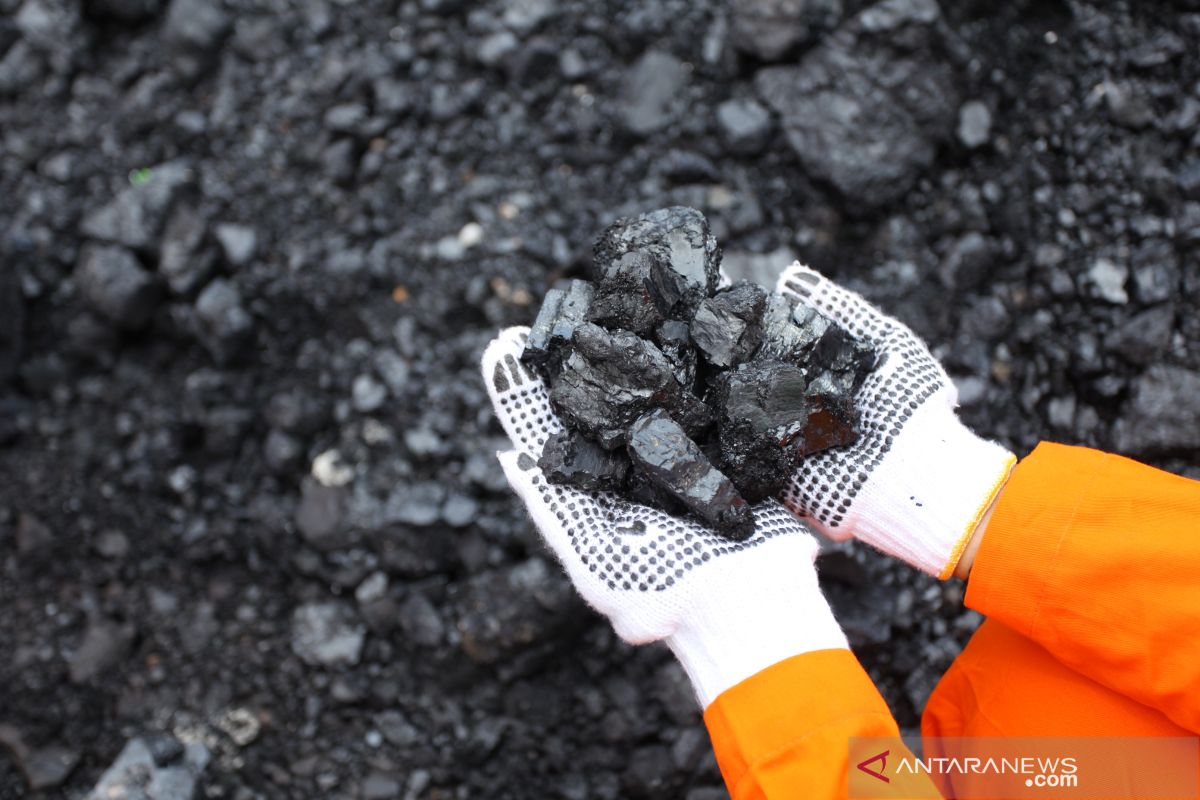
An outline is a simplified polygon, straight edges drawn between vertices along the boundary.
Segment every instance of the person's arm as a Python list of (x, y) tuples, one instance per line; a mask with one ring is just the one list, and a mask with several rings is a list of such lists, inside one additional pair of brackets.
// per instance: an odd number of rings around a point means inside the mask
[(1044, 442), (1015, 469), (980, 535), (969, 573), (965, 604), (1042, 645), (1060, 661), (1081, 674), (1161, 712), (1182, 727), (1200, 731), (1200, 484), (1112, 454)]
[(869, 788), (876, 779), (865, 771), (856, 771), (858, 762), (876, 754), (874, 750), (859, 748), (855, 763), (850, 762), (849, 741), (855, 737), (890, 737), (886, 760), (867, 763), (864, 768), (883, 772), (889, 777), (888, 790), (894, 793), (897, 781), (906, 781), (903, 797), (936, 799), (942, 796), (924, 774), (899, 774), (895, 771), (900, 759), (912, 755), (900, 742), (898, 728), (882, 697), (852, 653), (842, 648), (800, 654), (759, 672), (721, 694), (705, 711), (704, 717), (725, 782), (733, 800), (755, 800), (781, 798), (847, 798), (849, 776)]

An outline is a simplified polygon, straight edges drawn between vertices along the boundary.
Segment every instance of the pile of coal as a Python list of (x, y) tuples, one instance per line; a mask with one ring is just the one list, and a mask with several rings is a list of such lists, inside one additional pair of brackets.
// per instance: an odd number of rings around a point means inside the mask
[(689, 512), (734, 540), (751, 535), (754, 524), (749, 505), (780, 493), (802, 458), (825, 449), (848, 445), (857, 439), (858, 416), (852, 398), (875, 364), (875, 351), (820, 313), (746, 282), (718, 289), (721, 253), (703, 215), (694, 209), (676, 206), (617, 221), (602, 234), (594, 248), (595, 281), (570, 280), (548, 291), (521, 358), (544, 377), (566, 430), (548, 439), (538, 463), (550, 482), (591, 491), (612, 491), (671, 513)]

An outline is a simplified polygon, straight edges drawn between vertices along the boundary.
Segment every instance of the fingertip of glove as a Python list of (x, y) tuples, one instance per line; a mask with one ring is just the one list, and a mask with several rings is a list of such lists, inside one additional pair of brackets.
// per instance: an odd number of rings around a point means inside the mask
[(496, 455), (503, 469), (511, 482), (514, 477), (521, 476), (537, 468), (537, 462), (531, 455), (523, 451), (514, 449), (505, 451), (497, 451)]
[(507, 391), (537, 378), (519, 361), (530, 329), (524, 326), (514, 326), (502, 330), (485, 348), (481, 360), (481, 370), (485, 381), (492, 392), (501, 393)]
[(781, 273), (776, 283), (775, 289), (777, 293), (793, 296), (803, 300), (807, 298), (812, 294), (814, 289), (824, 278), (819, 272), (796, 261), (795, 261)]

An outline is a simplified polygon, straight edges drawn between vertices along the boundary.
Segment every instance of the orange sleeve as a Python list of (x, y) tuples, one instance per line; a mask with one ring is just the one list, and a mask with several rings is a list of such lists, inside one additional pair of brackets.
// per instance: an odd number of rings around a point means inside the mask
[[(726, 785), (733, 800), (767, 800), (847, 797), (850, 737), (899, 737), (898, 727), (878, 691), (853, 654), (847, 650), (834, 649), (801, 654), (778, 663), (725, 691), (707, 708), (704, 717)], [(941, 798), (927, 777), (921, 776), (918, 791), (904, 793), (906, 797)]]
[(1200, 549), (1200, 484), (1121, 457), (1083, 448), (1044, 443), (1018, 465), (1000, 497), (973, 564), (966, 593), (966, 604), (1044, 647), (1061, 663), (1098, 683), (1156, 709), (1184, 728), (1200, 732)]

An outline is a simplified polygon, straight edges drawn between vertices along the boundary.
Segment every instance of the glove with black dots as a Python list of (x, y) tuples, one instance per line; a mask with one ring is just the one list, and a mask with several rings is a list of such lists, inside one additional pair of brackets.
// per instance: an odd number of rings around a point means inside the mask
[(847, 647), (847, 642), (820, 590), (814, 563), (819, 544), (787, 509), (773, 499), (754, 508), (756, 532), (744, 542), (732, 542), (691, 519), (677, 518), (606, 492), (591, 493), (547, 483), (536, 463), (547, 437), (562, 429), (543, 382), (520, 363), (528, 328), (508, 328), (489, 344), (482, 359), (483, 375), (496, 412), (515, 449), (497, 454), (507, 479), (584, 599), (610, 620), (619, 636), (633, 645), (663, 640), (680, 660), (705, 708), (723, 691), (775, 663), (801, 653)]
[(797, 262), (782, 273), (775, 289), (787, 298), (812, 307), (876, 348), (880, 359), (876, 370), (864, 381), (855, 402), (861, 414), (861, 438), (851, 446), (815, 454), (805, 459), (781, 499), (789, 508), (827, 536), (838, 541), (853, 537), (940, 579), (950, 578), (977, 526), (1009, 476), (1016, 459), (1011, 452), (972, 433), (956, 416), (957, 389), (927, 347), (907, 326), (885, 315), (858, 295), (839, 286)]

